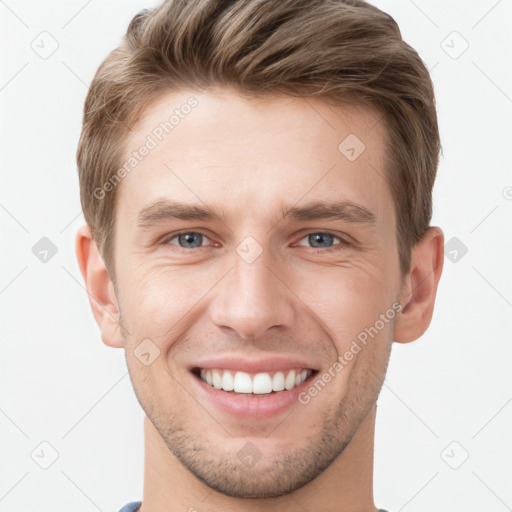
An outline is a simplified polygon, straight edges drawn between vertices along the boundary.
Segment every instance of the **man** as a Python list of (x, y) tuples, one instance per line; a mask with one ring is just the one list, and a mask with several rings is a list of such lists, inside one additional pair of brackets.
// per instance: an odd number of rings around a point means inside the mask
[(124, 349), (130, 377), (145, 416), (144, 499), (124, 506), (122, 512), (305, 511), (375, 512), (372, 475), (376, 403), (385, 376), (392, 343), (406, 343), (418, 339), (429, 326), (443, 264), (443, 232), (431, 226), (432, 194), (440, 145), (432, 82), (420, 57), (402, 39), (393, 18), (361, 0), (173, 0), (133, 18), (123, 43), (106, 58), (93, 80), (85, 103), (83, 127), (77, 155), (85, 224), (77, 233), (77, 256), (104, 344)]

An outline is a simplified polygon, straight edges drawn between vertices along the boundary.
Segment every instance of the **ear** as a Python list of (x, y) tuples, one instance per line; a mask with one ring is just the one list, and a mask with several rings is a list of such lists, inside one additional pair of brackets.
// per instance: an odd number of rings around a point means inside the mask
[(100, 329), (102, 339), (105, 344), (111, 347), (122, 348), (123, 342), (119, 320), (118, 306), (113, 284), (109, 276), (107, 269), (99, 252), (96, 244), (92, 237), (90, 227), (86, 224), (79, 228), (76, 235), (76, 253), (81, 273), (84, 279), (93, 315)]
[(411, 270), (404, 280), (400, 296), (400, 303), (404, 306), (398, 315), (395, 323), (393, 340), (399, 343), (407, 343), (418, 339), (427, 329), (431, 322), (438, 284), (442, 273), (444, 258), (444, 235), (441, 229), (437, 227), (430, 227), (420, 242), (413, 247), (411, 258)]

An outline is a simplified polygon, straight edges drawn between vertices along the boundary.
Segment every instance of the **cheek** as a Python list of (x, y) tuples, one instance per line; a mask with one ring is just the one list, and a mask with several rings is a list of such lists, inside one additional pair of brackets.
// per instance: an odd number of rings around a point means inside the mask
[(376, 266), (367, 265), (362, 267), (337, 268), (317, 266), (309, 272), (305, 270), (293, 278), (291, 287), (307, 306), (327, 327), (329, 335), (343, 343), (347, 343), (363, 329), (372, 325), (379, 319), (380, 315), (390, 308), (394, 300), (392, 278), (386, 271)]
[[(196, 271), (179, 267), (171, 268), (167, 265), (147, 267), (139, 264), (132, 272), (124, 274), (131, 277), (123, 283), (123, 308), (125, 316), (129, 319), (130, 329), (139, 337), (148, 337), (156, 342), (165, 342), (176, 337), (182, 328), (186, 329), (192, 319), (202, 307), (201, 300), (215, 284), (219, 278), (211, 273)], [(166, 348), (160, 343), (161, 349)]]
[[(391, 344), (394, 320), (396, 313), (392, 306), (395, 301), (393, 290), (393, 275), (380, 266), (367, 264), (359, 267), (329, 269), (323, 274), (315, 270), (315, 278), (308, 281), (315, 283), (315, 287), (304, 288), (296, 294), (307, 299), (307, 304), (310, 309), (325, 326), (336, 350), (341, 369), (339, 373), (340, 379), (336, 379), (337, 385), (342, 393), (346, 393), (351, 382), (366, 383), (361, 389), (373, 388), (373, 379), (370, 383), (368, 373), (381, 373), (382, 362), (387, 361)], [(298, 279), (295, 285), (299, 286)]]

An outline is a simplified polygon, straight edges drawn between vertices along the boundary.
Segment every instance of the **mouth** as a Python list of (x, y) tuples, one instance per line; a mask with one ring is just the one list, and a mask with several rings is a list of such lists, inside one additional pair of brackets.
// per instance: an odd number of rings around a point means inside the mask
[(298, 368), (286, 369), (269, 372), (265, 372), (251, 373), (239, 370), (216, 368), (207, 368), (195, 367), (190, 371), (195, 377), (211, 388), (228, 393), (234, 396), (242, 396), (254, 398), (260, 398), (286, 393), (296, 389), (316, 375), (319, 371), (311, 368)]

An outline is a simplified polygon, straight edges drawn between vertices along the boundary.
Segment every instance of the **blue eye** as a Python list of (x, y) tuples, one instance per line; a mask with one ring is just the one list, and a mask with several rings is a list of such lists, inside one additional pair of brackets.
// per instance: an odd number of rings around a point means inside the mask
[[(344, 240), (337, 236), (329, 233), (318, 232), (316, 233), (311, 233), (303, 238), (303, 240), (307, 238), (312, 247), (319, 249), (326, 248), (328, 249), (333, 247), (333, 243), (335, 239), (339, 240), (343, 244), (347, 244)], [(302, 243), (298, 245), (303, 245)]]
[(178, 245), (182, 248), (187, 249), (201, 247), (203, 240), (208, 238), (204, 235), (196, 232), (184, 232), (175, 235), (174, 237), (169, 239), (166, 243), (171, 243), (173, 240), (178, 239)]
[(325, 247), (327, 243), (329, 247), (330, 246), (331, 246), (333, 242), (334, 238), (332, 235), (325, 233), (315, 233), (317, 234), (312, 234), (308, 235), (308, 242), (314, 247)]

